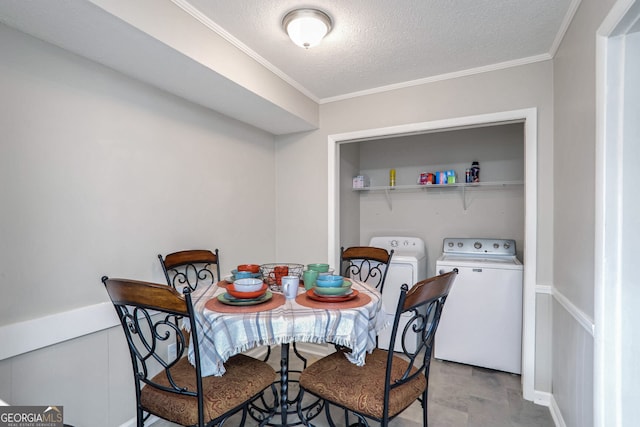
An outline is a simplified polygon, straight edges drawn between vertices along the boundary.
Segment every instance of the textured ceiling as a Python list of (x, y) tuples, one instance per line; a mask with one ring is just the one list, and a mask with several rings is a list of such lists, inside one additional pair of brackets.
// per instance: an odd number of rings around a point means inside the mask
[[(319, 127), (319, 104), (360, 95), (544, 60), (551, 59), (581, 0), (318, 0), (314, 2), (286, 0), (0, 0), (0, 22), (40, 39), (188, 100), (276, 135), (310, 130)], [(333, 18), (333, 29), (320, 46), (305, 50), (294, 45), (280, 27), (283, 16), (296, 7), (320, 7)]]
[[(316, 100), (327, 100), (344, 95), (407, 82), (508, 63), (524, 63), (551, 57), (564, 30), (563, 25), (570, 19), (576, 0), (458, 0), (454, 1), (432, 0), (326, 0), (311, 2), (291, 0), (172, 0), (179, 6), (211, 22), (265, 61), (268, 66)], [(332, 16), (334, 28), (320, 46), (307, 50), (301, 49), (290, 42), (281, 27), (282, 18), (290, 10), (303, 6), (320, 8)]]

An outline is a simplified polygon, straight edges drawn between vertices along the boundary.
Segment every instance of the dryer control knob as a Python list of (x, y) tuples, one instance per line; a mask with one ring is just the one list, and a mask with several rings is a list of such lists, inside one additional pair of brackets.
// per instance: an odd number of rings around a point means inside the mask
[(509, 249), (510, 247), (510, 243), (504, 243), (504, 247), (505, 249)]
[(494, 243), (493, 246), (494, 249), (498, 249), (499, 248), (499, 244), (498, 243)]
[(478, 242), (475, 242), (474, 244), (474, 248), (477, 249), (481, 249), (482, 247), (482, 243)]
[(462, 246), (463, 248), (463, 243), (462, 242), (458, 242), (457, 246), (461, 248)]
[(449, 242), (448, 245), (449, 247), (453, 247), (454, 245), (454, 243), (453, 242)]

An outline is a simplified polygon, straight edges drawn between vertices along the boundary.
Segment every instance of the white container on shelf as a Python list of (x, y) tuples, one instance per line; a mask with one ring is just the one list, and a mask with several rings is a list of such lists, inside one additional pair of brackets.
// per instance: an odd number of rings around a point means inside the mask
[(353, 188), (365, 188), (370, 186), (370, 182), (368, 177), (365, 175), (358, 175), (353, 178)]

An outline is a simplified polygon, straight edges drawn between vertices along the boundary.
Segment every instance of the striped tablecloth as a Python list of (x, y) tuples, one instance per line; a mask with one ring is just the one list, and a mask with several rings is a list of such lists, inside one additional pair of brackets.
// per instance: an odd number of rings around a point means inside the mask
[[(200, 344), (200, 356), (203, 376), (215, 375), (220, 376), (225, 373), (224, 362), (234, 355), (258, 346), (296, 342), (323, 343), (329, 342), (345, 346), (351, 349), (351, 353), (345, 354), (350, 361), (359, 366), (364, 365), (365, 356), (375, 348), (377, 334), (385, 325), (380, 293), (365, 283), (353, 281), (353, 288), (369, 296), (371, 300), (362, 307), (342, 309), (308, 308), (291, 299), (275, 309), (252, 313), (221, 313), (209, 310), (205, 306), (207, 301), (225, 292), (224, 288), (216, 285), (198, 290), (192, 295), (196, 314), (197, 338)], [(189, 360), (194, 363), (193, 347), (189, 347)], [(305, 292), (300, 288), (299, 293)]]

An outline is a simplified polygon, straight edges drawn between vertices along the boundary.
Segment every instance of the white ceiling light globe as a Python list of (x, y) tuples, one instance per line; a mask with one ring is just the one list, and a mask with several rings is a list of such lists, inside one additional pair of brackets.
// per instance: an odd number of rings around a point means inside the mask
[(293, 42), (297, 45), (306, 49), (318, 45), (331, 29), (331, 20), (326, 14), (318, 10), (312, 9), (300, 9), (288, 13), (283, 20), (283, 27)]

